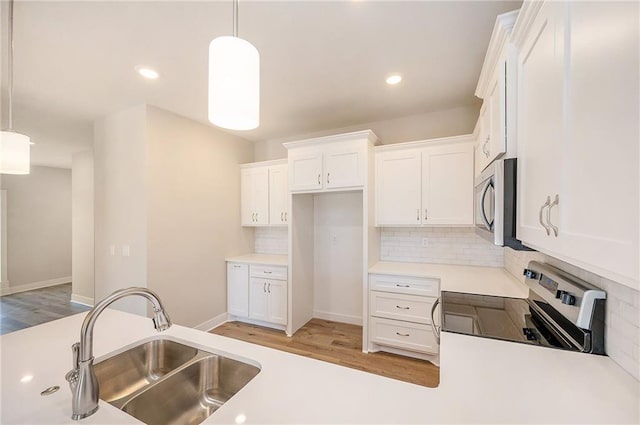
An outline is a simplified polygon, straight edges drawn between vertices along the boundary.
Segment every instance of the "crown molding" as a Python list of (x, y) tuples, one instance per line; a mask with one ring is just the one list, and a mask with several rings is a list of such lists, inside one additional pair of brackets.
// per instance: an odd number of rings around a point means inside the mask
[(487, 51), (485, 57), (477, 86), (475, 91), (475, 95), (480, 98), (484, 99), (488, 87), (496, 66), (501, 56), (505, 46), (508, 42), (513, 27), (519, 14), (519, 10), (515, 10), (497, 16)]
[(372, 130), (362, 130), (364, 131), (359, 131), (334, 135), (330, 136), (320, 137), (284, 143), (282, 145), (287, 149), (304, 146), (315, 145), (322, 143), (327, 143), (354, 140), (367, 139), (371, 144), (375, 145), (379, 139)]
[(446, 137), (424, 140), (409, 142), (377, 146), (374, 148), (375, 152), (384, 152), (388, 151), (410, 149), (414, 148), (416, 149), (440, 145), (446, 144), (465, 143), (471, 143), (475, 142), (475, 138), (473, 134), (467, 134), (456, 136)]
[(284, 159), (272, 160), (240, 164), (240, 168), (252, 168), (256, 167), (269, 166), (286, 165), (287, 164), (287, 160), (285, 157)]
[(511, 35), (511, 42), (517, 47), (521, 47), (524, 38), (538, 13), (544, 3), (544, 0), (534, 0), (532, 1), (525, 1), (523, 4), (517, 19), (513, 27)]

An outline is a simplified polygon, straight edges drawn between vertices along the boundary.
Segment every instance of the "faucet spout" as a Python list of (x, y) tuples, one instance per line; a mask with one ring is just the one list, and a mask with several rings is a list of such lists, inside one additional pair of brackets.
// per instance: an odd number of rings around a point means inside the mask
[(66, 376), (73, 394), (72, 403), (72, 419), (77, 420), (87, 417), (96, 412), (98, 408), (99, 390), (98, 383), (93, 368), (93, 329), (97, 318), (105, 308), (115, 301), (130, 295), (136, 295), (143, 296), (152, 303), (154, 313), (153, 321), (156, 331), (163, 331), (169, 328), (172, 324), (158, 296), (153, 291), (139, 287), (132, 287), (116, 291), (99, 302), (91, 309), (85, 318), (81, 328), (80, 342), (73, 345), (73, 368)]

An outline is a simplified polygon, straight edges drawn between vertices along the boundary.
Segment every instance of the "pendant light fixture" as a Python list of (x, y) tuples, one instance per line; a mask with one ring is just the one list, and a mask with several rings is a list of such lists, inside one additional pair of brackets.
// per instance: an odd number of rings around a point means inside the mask
[(226, 129), (237, 130), (250, 130), (259, 127), (260, 85), (260, 63), (259, 52), (251, 43), (238, 37), (238, 0), (233, 0), (233, 36), (224, 36), (218, 37), (211, 41), (209, 48), (209, 74), (208, 117), (210, 122), (215, 125)]
[(13, 131), (13, 52), (14, 48), (13, 35), (13, 10), (14, 0), (9, 0), (8, 5), (9, 32), (8, 37), (9, 44), (8, 55), (8, 126), (7, 130), (0, 131), (0, 173), (5, 174), (29, 174), (30, 170), (30, 137)]

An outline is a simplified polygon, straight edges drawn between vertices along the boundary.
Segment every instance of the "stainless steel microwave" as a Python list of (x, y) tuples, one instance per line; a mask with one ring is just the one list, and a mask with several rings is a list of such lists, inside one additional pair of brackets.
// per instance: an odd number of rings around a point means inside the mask
[(530, 250), (521, 243), (516, 237), (516, 211), (517, 199), (516, 195), (517, 161), (514, 157), (513, 159), (502, 159), (493, 161), (475, 180), (475, 213), (476, 233), (493, 244), (501, 246), (508, 246), (517, 250)]

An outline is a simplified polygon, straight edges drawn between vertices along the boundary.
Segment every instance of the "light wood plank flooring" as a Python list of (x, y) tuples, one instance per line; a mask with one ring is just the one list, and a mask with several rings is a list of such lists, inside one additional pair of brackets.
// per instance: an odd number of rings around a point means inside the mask
[(71, 302), (71, 283), (69, 283), (0, 297), (0, 335), (30, 327), (89, 310), (89, 307)]
[(392, 378), (428, 387), (437, 387), (439, 382), (439, 368), (429, 362), (381, 352), (365, 354), (361, 352), (362, 336), (362, 327), (358, 326), (318, 319), (312, 319), (289, 339), (284, 332), (240, 322), (227, 322), (209, 332), (276, 349)]

